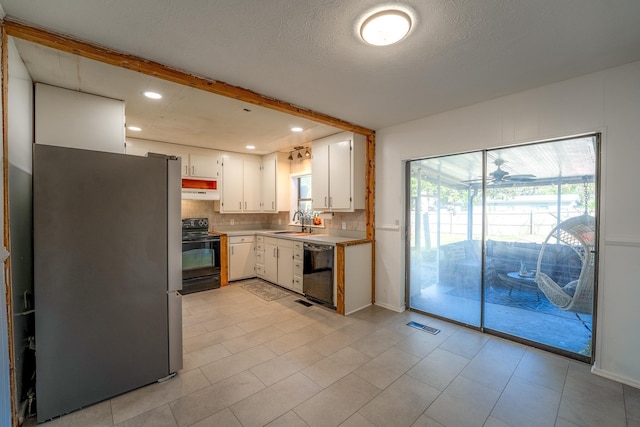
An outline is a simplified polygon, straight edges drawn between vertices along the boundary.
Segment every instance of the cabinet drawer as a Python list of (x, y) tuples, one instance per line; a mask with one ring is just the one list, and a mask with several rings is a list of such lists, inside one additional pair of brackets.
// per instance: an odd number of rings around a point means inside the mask
[(293, 281), (293, 289), (295, 292), (302, 293), (303, 291), (303, 279), (300, 277), (294, 276)]
[(302, 262), (304, 257), (304, 253), (303, 249), (294, 249), (294, 255), (293, 253), (294, 259), (294, 260)]
[(256, 251), (256, 264), (264, 264), (264, 251)]
[(264, 265), (260, 264), (256, 264), (256, 274), (258, 277), (263, 278), (264, 276)]
[(303, 261), (294, 259), (293, 266), (293, 272), (294, 276), (298, 276), (302, 277), (303, 273)]
[(229, 242), (230, 244), (239, 243), (247, 243), (254, 242), (256, 236), (252, 235), (248, 235), (246, 236), (230, 236), (229, 238)]
[(294, 245), (293, 246), (294, 250), (298, 250), (303, 251), (304, 247), (304, 243), (300, 241), (294, 241)]

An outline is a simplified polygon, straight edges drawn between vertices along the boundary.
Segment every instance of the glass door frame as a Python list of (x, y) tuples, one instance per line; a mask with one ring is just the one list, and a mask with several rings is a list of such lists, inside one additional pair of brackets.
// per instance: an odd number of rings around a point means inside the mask
[[(600, 218), (602, 137), (601, 132), (590, 132), (582, 134), (530, 142), (527, 143), (453, 153), (409, 159), (404, 161), (404, 183), (405, 189), (404, 218), (405, 298), (405, 310), (414, 311), (438, 319), (532, 347), (591, 364), (595, 363), (597, 330), (597, 314), (599, 287)], [(591, 354), (587, 356), (538, 342), (530, 340), (485, 327), (485, 289), (487, 212), (487, 197), (486, 193), (487, 175), (487, 163), (488, 153), (497, 150), (575, 139), (583, 137), (594, 137), (595, 170), (594, 183), (595, 248), (594, 259), (593, 309), (591, 331)], [(412, 308), (410, 303), (411, 293), (411, 216), (411, 162), (468, 153), (482, 153), (482, 194), (481, 267), (480, 290), (481, 294), (480, 309), (480, 325), (476, 326)]]

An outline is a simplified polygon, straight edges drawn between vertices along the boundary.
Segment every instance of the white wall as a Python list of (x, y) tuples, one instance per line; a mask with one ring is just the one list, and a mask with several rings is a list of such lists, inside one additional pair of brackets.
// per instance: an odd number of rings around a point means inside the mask
[[(638, 284), (640, 251), (640, 201), (634, 188), (640, 176), (640, 61), (631, 64), (565, 81), (387, 128), (377, 131), (376, 161), (376, 304), (399, 311), (404, 310), (404, 218), (404, 160), (496, 147), (596, 131), (602, 132), (602, 157), (600, 253), (595, 362), (593, 371), (640, 388), (640, 333), (636, 331), (640, 322), (640, 312), (637, 308), (640, 292)], [(396, 220), (402, 225), (395, 229)]]
[(13, 39), (9, 38), (8, 43), (9, 75), (8, 107), (8, 154), (9, 212), (11, 263), (11, 282), (13, 298), (13, 337), (16, 379), (16, 395), (20, 397), (27, 384), (23, 384), (23, 368), (25, 361), (27, 338), (34, 335), (34, 315), (31, 306), (25, 307), (23, 295), (29, 291), (33, 296), (32, 229), (32, 152), (33, 130), (33, 83), (23, 62), (15, 46)]

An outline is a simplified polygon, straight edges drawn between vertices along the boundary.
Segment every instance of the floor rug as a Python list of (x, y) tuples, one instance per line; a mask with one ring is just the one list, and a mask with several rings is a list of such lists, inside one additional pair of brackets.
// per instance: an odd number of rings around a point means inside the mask
[(291, 295), (291, 294), (272, 285), (263, 281), (251, 281), (240, 284), (240, 287), (254, 294), (262, 299), (266, 301), (271, 301), (283, 298)]

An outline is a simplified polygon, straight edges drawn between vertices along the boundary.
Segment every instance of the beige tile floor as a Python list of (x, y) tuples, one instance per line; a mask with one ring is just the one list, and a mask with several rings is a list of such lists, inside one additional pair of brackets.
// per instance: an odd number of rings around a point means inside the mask
[[(640, 426), (640, 390), (592, 375), (587, 365), (410, 312), (398, 313), (373, 306), (345, 318), (318, 306), (306, 307), (295, 302), (295, 295), (267, 303), (234, 283), (224, 288), (185, 296), (183, 300), (184, 338), (184, 369), (172, 380), (147, 386), (46, 423), (46, 427), (123, 426), (173, 427), (178, 426), (436, 426)], [(405, 326), (410, 319), (442, 329), (434, 335)]]

